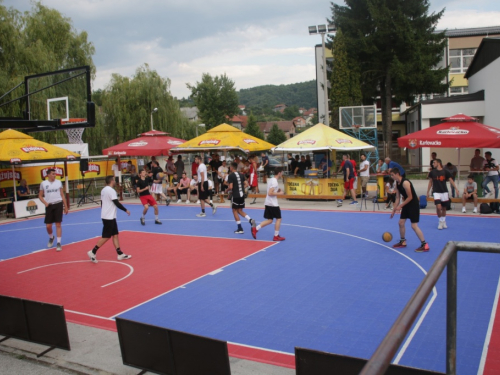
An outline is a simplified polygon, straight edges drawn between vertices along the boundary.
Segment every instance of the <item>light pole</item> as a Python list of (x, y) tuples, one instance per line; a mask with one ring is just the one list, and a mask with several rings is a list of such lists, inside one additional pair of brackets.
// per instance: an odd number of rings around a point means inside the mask
[(311, 35), (320, 34), (322, 38), (322, 49), (323, 71), (323, 85), (324, 95), (325, 117), (325, 125), (329, 127), (329, 115), (328, 92), (328, 85), (327, 76), (326, 59), (325, 34), (336, 31), (336, 28), (332, 25), (322, 25), (314, 26), (309, 26), (309, 34)]
[(205, 124), (198, 124), (196, 127), (196, 135), (198, 138), (198, 127), (205, 127)]
[(151, 131), (155, 130), (153, 128), (153, 113), (156, 113), (158, 110), (158, 108), (154, 108), (151, 112)]

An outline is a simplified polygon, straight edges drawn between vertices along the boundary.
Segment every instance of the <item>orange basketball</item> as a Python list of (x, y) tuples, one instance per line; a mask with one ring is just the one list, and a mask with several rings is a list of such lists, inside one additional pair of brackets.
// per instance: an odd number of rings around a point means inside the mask
[(382, 238), (384, 242), (388, 242), (392, 241), (393, 237), (391, 233), (389, 232), (384, 232), (382, 236)]
[(163, 172), (162, 174), (161, 172), (157, 174), (156, 177), (157, 180), (163, 180), (165, 176)]

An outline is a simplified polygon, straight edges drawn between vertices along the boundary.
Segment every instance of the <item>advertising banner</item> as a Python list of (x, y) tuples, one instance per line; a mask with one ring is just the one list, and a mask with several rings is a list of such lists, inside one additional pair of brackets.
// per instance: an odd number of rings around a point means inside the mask
[[(289, 195), (306, 196), (342, 196), (344, 192), (344, 184), (343, 179), (323, 178), (287, 178), (285, 181), (285, 194)], [(356, 190), (360, 194), (361, 188), (359, 183)]]
[(37, 198), (33, 199), (25, 200), (14, 202), (14, 207), (15, 217), (18, 218), (29, 217), (37, 215), (45, 214), (45, 205)]

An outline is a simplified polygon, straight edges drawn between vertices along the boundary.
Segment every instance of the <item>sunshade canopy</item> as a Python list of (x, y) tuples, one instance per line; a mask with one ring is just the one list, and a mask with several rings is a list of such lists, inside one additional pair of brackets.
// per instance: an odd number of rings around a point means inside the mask
[(56, 146), (34, 139), (33, 137), (12, 129), (8, 129), (0, 133), (0, 162), (10, 164), (21, 164), (41, 162), (49, 162), (67, 160), (75, 160), (80, 159), (80, 155)]
[(460, 114), (443, 119), (443, 123), (398, 138), (398, 143), (399, 147), (405, 147), (413, 149), (423, 147), (456, 148), (500, 148), (500, 129), (498, 128), (478, 123), (477, 119), (461, 114)]
[(184, 140), (168, 136), (169, 133), (153, 130), (144, 133), (138, 138), (113, 146), (103, 150), (103, 155), (116, 156), (154, 156), (169, 155), (172, 148), (182, 144), (186, 141)]
[(323, 150), (355, 150), (374, 149), (374, 146), (352, 137), (344, 133), (329, 127), (319, 122), (318, 124), (287, 140), (274, 148), (273, 151), (307, 152)]
[(205, 133), (171, 150), (174, 152), (192, 152), (199, 151), (222, 150), (238, 150), (251, 153), (252, 152), (267, 150), (272, 149), (274, 145), (245, 133), (233, 126), (226, 124), (222, 124), (211, 129)]

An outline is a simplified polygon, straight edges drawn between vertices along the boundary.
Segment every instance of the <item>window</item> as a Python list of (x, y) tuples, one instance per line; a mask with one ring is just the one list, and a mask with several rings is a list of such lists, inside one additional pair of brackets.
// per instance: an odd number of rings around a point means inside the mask
[(453, 96), (467, 94), (468, 92), (468, 86), (458, 86), (454, 87), (451, 87), (450, 90), (450, 96)]
[(473, 48), (469, 48), (467, 49), (453, 49), (449, 51), (449, 55), (450, 73), (465, 73), (471, 62), (477, 49)]

